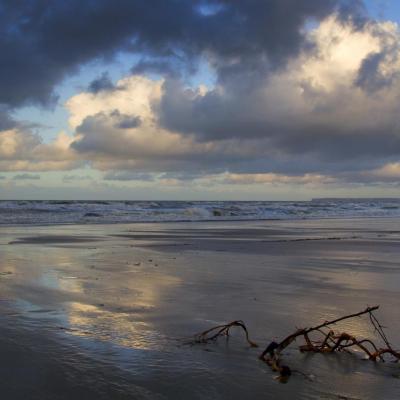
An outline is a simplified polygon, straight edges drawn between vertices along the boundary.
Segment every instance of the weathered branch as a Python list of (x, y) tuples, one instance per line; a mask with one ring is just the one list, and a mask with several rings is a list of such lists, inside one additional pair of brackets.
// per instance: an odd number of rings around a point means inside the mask
[[(392, 348), (383, 327), (373, 313), (374, 311), (378, 310), (379, 306), (368, 307), (362, 311), (337, 318), (333, 320), (327, 321), (313, 327), (298, 329), (293, 333), (289, 335), (280, 342), (271, 342), (260, 355), (259, 358), (270, 366), (273, 371), (278, 371), (280, 375), (278, 379), (286, 381), (293, 371), (287, 366), (281, 364), (281, 352), (299, 337), (303, 337), (305, 344), (299, 346), (300, 351), (305, 352), (328, 353), (347, 351), (352, 348), (357, 348), (364, 352), (370, 360), (375, 361), (379, 360), (384, 361), (384, 355), (388, 354), (392, 356), (396, 362), (400, 362), (400, 352)], [(331, 329), (327, 332), (322, 328), (331, 328), (331, 326), (345, 320), (358, 317), (369, 313), (369, 318), (374, 330), (382, 340), (385, 347), (378, 347), (372, 340), (364, 338), (359, 340), (354, 336), (346, 332), (336, 333)], [(203, 332), (195, 336), (194, 343), (207, 343), (215, 340), (221, 336), (229, 337), (229, 330), (236, 326), (241, 328), (245, 333), (246, 339), (251, 347), (259, 347), (254, 342), (250, 340), (248, 331), (243, 321), (239, 320), (227, 324), (214, 327)], [(311, 333), (315, 333), (319, 335), (319, 340), (312, 339)]]
[(231, 328), (236, 326), (241, 328), (245, 333), (246, 340), (251, 347), (259, 347), (256, 343), (250, 340), (248, 331), (243, 321), (237, 320), (224, 325), (215, 326), (199, 334), (195, 335), (194, 343), (207, 343), (216, 340), (219, 336), (224, 336), (229, 337), (229, 332)]
[[(321, 328), (330, 326), (344, 320), (360, 316), (364, 314), (373, 312), (379, 308), (379, 306), (372, 307), (368, 307), (364, 310), (360, 312), (344, 316), (330, 321), (326, 321), (323, 323), (314, 327), (307, 328), (298, 330), (294, 333), (288, 336), (283, 340), (279, 344), (276, 350), (277, 352), (281, 352), (285, 348), (291, 344), (298, 337), (307, 335), (312, 332), (321, 330)], [(260, 359), (262, 359), (268, 354), (267, 349), (260, 355)]]

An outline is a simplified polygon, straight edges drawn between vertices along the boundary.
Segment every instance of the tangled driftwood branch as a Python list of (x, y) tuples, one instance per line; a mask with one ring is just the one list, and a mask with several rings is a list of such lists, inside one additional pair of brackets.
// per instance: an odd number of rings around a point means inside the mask
[(207, 343), (213, 341), (222, 336), (229, 337), (229, 332), (231, 328), (236, 326), (241, 328), (245, 333), (246, 340), (251, 347), (259, 347), (256, 343), (250, 340), (248, 331), (243, 321), (237, 320), (224, 325), (215, 326), (205, 331), (195, 335), (194, 343)]
[[(380, 307), (378, 305), (373, 307), (368, 307), (364, 310), (357, 313), (347, 315), (333, 320), (327, 321), (313, 327), (298, 329), (280, 342), (271, 342), (260, 355), (259, 358), (270, 366), (272, 370), (279, 372), (281, 380), (285, 380), (291, 375), (292, 371), (287, 365), (283, 365), (281, 361), (281, 352), (299, 337), (303, 337), (305, 343), (299, 346), (301, 352), (329, 353), (345, 351), (349, 352), (350, 348), (357, 348), (365, 353), (370, 360), (375, 361), (385, 361), (384, 356), (389, 354), (395, 362), (400, 362), (400, 352), (392, 347), (384, 331), (384, 328), (373, 313)], [(333, 325), (344, 320), (359, 317), (367, 313), (371, 323), (375, 331), (382, 340), (385, 345), (381, 347), (376, 345), (372, 340), (364, 338), (359, 340), (354, 336), (345, 332), (337, 333), (331, 329), (326, 332), (323, 328), (329, 328)], [(239, 320), (224, 325), (220, 325), (207, 330), (195, 336), (194, 343), (208, 343), (217, 339), (222, 336), (229, 337), (229, 330), (236, 326), (241, 328), (245, 333), (246, 339), (251, 347), (258, 347), (257, 344), (250, 340), (248, 331), (243, 321)], [(312, 333), (319, 337), (316, 339), (310, 337)]]

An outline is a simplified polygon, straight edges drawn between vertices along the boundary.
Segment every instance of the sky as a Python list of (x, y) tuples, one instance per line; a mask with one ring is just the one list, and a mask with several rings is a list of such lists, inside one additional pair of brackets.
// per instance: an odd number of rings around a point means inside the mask
[(0, 160), (0, 199), (88, 199), (305, 200), (317, 197), (400, 197), (400, 2), (393, 0), (140, 0), (91, 1), (2, 0), (0, 4)]

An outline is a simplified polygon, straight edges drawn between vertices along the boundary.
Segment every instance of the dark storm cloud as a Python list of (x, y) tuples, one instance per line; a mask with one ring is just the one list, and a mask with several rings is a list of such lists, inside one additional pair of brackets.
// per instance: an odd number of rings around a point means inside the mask
[(88, 92), (96, 94), (102, 91), (110, 91), (115, 90), (115, 86), (111, 80), (107, 72), (104, 72), (101, 76), (93, 80), (89, 85), (87, 89)]
[(111, 150), (115, 142), (109, 130), (102, 127), (102, 122), (108, 117), (103, 113), (99, 113), (95, 115), (86, 117), (76, 129), (76, 133), (83, 135), (82, 139), (75, 141), (71, 144), (71, 148), (79, 152), (93, 152), (93, 149), (101, 153), (107, 149)]
[[(301, 49), (305, 42), (304, 34), (301, 29), (309, 18), (321, 19), (339, 7), (346, 17), (354, 12), (353, 1), (327, 0), (222, 0), (215, 2), (200, 0), (96, 0), (83, 0), (56, 1), (34, 0), (28, 1), (4, 0), (0, 8), (0, 48), (2, 59), (0, 66), (0, 102), (13, 107), (28, 103), (48, 104), (56, 99), (55, 85), (68, 75), (73, 73), (83, 64), (94, 59), (106, 59), (123, 50), (159, 57), (183, 58), (189, 64), (200, 54), (206, 54), (212, 57), (214, 65), (221, 77), (229, 76), (252, 66), (255, 58), (260, 66), (279, 66)], [(104, 78), (93, 85), (93, 90), (98, 90), (108, 83)], [(343, 4), (347, 4), (348, 9), (343, 8)], [(203, 12), (208, 8), (212, 12)]]
[(163, 61), (157, 60), (141, 60), (131, 68), (131, 73), (135, 75), (136, 74), (142, 74), (148, 72), (162, 75), (175, 76), (179, 76), (179, 70), (169, 61), (161, 60)]
[(365, 6), (364, 1), (362, 0), (353, 0), (350, 2), (342, 2), (338, 10), (339, 18), (344, 21), (349, 21), (352, 25), (358, 29), (362, 29), (369, 20)]
[(368, 91), (372, 92), (380, 89), (390, 84), (390, 81), (383, 77), (379, 74), (379, 68), (380, 64), (384, 58), (383, 53), (373, 53), (364, 59), (364, 60), (360, 68), (356, 81), (356, 85)]
[(0, 131), (2, 131), (14, 128), (17, 124), (17, 122), (10, 116), (8, 108), (0, 105)]
[(120, 113), (118, 110), (115, 110), (109, 115), (113, 118), (114, 122), (114, 127), (120, 129), (130, 129), (139, 127), (141, 125), (141, 121), (140, 117), (136, 116), (128, 115)]
[[(219, 140), (232, 137), (240, 137), (247, 138), (273, 135), (274, 129), (270, 124), (266, 124), (266, 114), (265, 101), (262, 94), (257, 92), (256, 87), (251, 90), (233, 85), (224, 86), (224, 91), (220, 92), (218, 88), (214, 89), (202, 96), (194, 90), (185, 88), (181, 82), (176, 80), (167, 80), (164, 85), (164, 94), (161, 100), (158, 111), (161, 124), (168, 129), (184, 133), (195, 133), (200, 140), (214, 139)], [(261, 89), (263, 82), (258, 81)]]
[(393, 69), (389, 71), (385, 68), (385, 64), (391, 64), (398, 63), (399, 59), (400, 47), (398, 38), (391, 32), (375, 29), (374, 35), (378, 38), (381, 44), (381, 48), (380, 51), (370, 53), (363, 61), (358, 72), (358, 75), (355, 81), (355, 85), (370, 93), (373, 93), (385, 88), (390, 87), (397, 78), (399, 78), (399, 73), (398, 69)]
[(117, 109), (109, 113), (101, 112), (96, 114), (86, 117), (80, 125), (76, 128), (77, 133), (84, 134), (89, 134), (94, 132), (100, 128), (103, 124), (107, 123), (111, 123), (112, 126), (117, 129), (124, 129), (135, 128), (139, 126), (141, 122), (140, 117), (129, 115), (124, 114), (119, 112)]
[(379, 162), (383, 158), (397, 157), (400, 153), (400, 138), (399, 133), (395, 126), (390, 127), (380, 135), (374, 130), (368, 131), (355, 129), (351, 132), (340, 132), (341, 127), (337, 126), (333, 128), (326, 126), (309, 128), (303, 126), (304, 131), (299, 135), (282, 135), (274, 138), (274, 146), (285, 151), (290, 154), (299, 154), (303, 153), (315, 154), (327, 162), (351, 160), (358, 163), (362, 159), (368, 159), (371, 164), (375, 161)]
[(76, 132), (82, 136), (81, 140), (74, 141), (70, 147), (79, 152), (93, 152), (117, 154), (122, 151), (128, 151), (124, 140), (124, 135), (117, 132), (121, 130), (131, 129), (139, 127), (141, 123), (140, 117), (131, 115), (122, 114), (117, 109), (109, 113), (101, 112), (86, 117), (76, 129)]
[[(268, 111), (268, 99), (257, 98), (257, 94), (239, 95), (226, 99), (225, 94), (219, 95), (213, 92), (193, 99), (188, 91), (168, 93), (168, 88), (161, 102), (161, 123), (169, 129), (187, 134), (195, 134), (199, 141), (217, 140), (222, 141), (232, 138), (257, 141), (258, 145), (254, 152), (254, 157), (263, 149), (272, 149), (275, 154), (287, 154), (284, 162), (275, 159), (272, 165), (264, 158), (261, 164), (265, 170), (271, 170), (275, 164), (276, 170), (293, 172), (300, 168), (304, 171), (339, 170), (343, 168), (355, 168), (365, 160), (370, 167), (381, 164), (384, 159), (390, 160), (400, 155), (400, 138), (397, 118), (388, 117), (387, 121), (377, 126), (365, 127), (357, 121), (350, 127), (337, 120), (327, 119), (325, 123), (319, 121), (321, 114), (317, 112), (300, 116), (287, 114), (286, 120), (273, 118), (273, 111)], [(249, 157), (244, 167), (248, 170), (255, 160)], [(293, 160), (296, 156), (304, 157), (303, 166)], [(331, 113), (335, 110), (332, 106)]]

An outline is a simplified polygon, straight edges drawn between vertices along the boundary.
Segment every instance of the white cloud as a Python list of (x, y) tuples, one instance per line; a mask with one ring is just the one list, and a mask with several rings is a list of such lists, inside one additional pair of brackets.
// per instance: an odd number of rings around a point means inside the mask
[(5, 171), (37, 171), (60, 170), (66, 170), (74, 168), (84, 162), (78, 158), (74, 151), (70, 150), (70, 144), (73, 139), (64, 133), (62, 131), (51, 144), (47, 144), (43, 143), (39, 135), (33, 133), (28, 130), (19, 128), (16, 128), (11, 130), (0, 132), (0, 170)]
[(226, 173), (221, 175), (220, 178), (224, 183), (248, 185), (257, 184), (278, 184), (309, 185), (317, 185), (337, 182), (336, 179), (332, 177), (316, 174), (292, 175), (288, 175), (272, 173), (239, 174)]
[(114, 90), (107, 90), (96, 93), (86, 92), (73, 96), (67, 101), (65, 105), (70, 114), (69, 121), (71, 127), (75, 129), (83, 122), (86, 117), (95, 115), (99, 113), (109, 114), (116, 110), (123, 114), (139, 116), (146, 120), (148, 124), (154, 123), (154, 114), (152, 108), (153, 103), (159, 101), (162, 94), (162, 88), (163, 80), (152, 80), (143, 76), (134, 75), (136, 76), (127, 77), (117, 82)]

